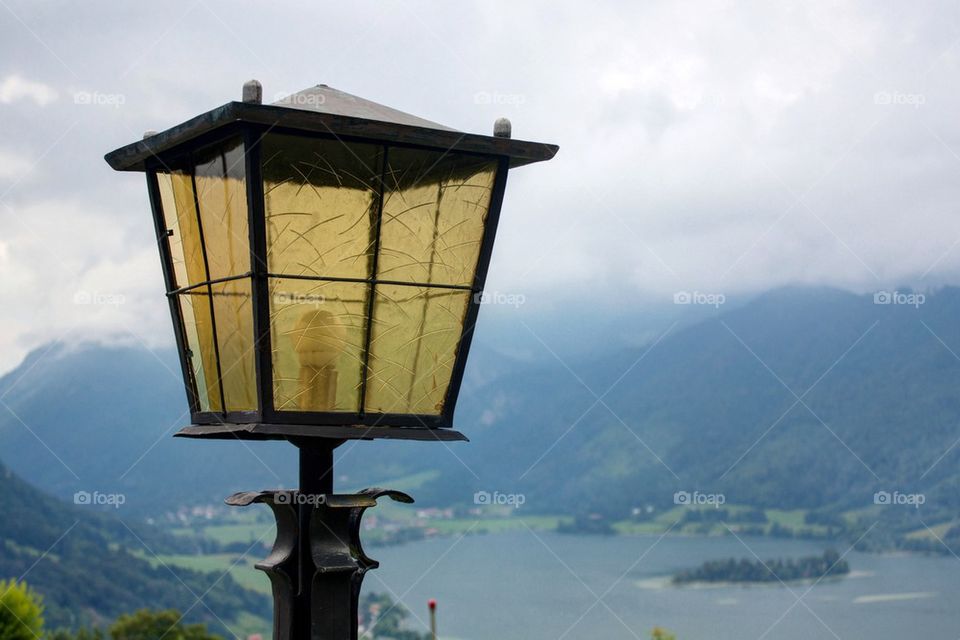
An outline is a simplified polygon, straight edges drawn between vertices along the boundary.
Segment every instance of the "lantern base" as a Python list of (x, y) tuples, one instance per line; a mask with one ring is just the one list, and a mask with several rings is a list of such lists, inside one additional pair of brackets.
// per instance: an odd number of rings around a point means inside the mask
[(378, 562), (365, 555), (360, 542), (360, 522), (365, 509), (376, 506), (378, 497), (386, 496), (398, 502), (412, 503), (413, 499), (403, 492), (373, 488), (354, 494), (313, 494), (300, 491), (267, 491), (236, 493), (225, 501), (230, 506), (245, 506), (256, 503), (267, 504), (274, 512), (277, 528), (276, 540), (270, 556), (255, 566), (270, 577), (274, 599), (274, 640), (356, 640), (358, 636), (358, 606), (361, 583), (366, 572), (379, 566)]
[(193, 424), (183, 428), (176, 433), (176, 437), (211, 439), (272, 440), (329, 439), (340, 441), (386, 439), (425, 441), (468, 441), (468, 438), (458, 431), (448, 428), (379, 426), (352, 426), (306, 425), (251, 423), (219, 423), (205, 425)]

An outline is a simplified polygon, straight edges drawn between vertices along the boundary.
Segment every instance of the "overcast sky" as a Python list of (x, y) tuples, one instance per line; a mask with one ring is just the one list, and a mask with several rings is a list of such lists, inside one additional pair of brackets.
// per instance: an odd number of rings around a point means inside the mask
[(149, 344), (164, 344), (171, 336), (142, 174), (114, 174), (102, 160), (103, 153), (238, 97), (248, 78), (261, 79), (268, 101), (320, 82), (463, 130), (489, 134), (498, 115), (512, 119), (514, 137), (558, 143), (558, 158), (511, 174), (489, 288), (543, 299), (619, 295), (631, 301), (668, 300), (678, 290), (744, 294), (793, 283), (826, 284), (865, 292), (903, 284), (926, 287), (960, 282), (960, 10), (955, 3), (675, 2), (670, 3), (444, 2), (255, 3), (251, 2), (51, 2), (0, 0), (0, 372), (15, 365), (27, 350), (57, 338), (106, 335)]

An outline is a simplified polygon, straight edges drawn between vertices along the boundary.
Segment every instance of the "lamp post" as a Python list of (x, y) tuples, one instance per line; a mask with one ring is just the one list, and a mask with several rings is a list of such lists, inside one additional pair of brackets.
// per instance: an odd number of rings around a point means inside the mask
[(231, 102), (107, 154), (106, 160), (116, 171), (145, 171), (173, 325), (192, 419), (178, 437), (289, 441), (300, 449), (299, 490), (240, 493), (227, 499), (230, 505), (269, 504), (278, 521), (277, 540), (269, 558), (257, 566), (271, 577), (275, 603), (275, 639), (356, 639), (359, 587), (365, 572), (378, 564), (363, 553), (358, 536), (362, 513), (382, 496), (412, 503), (405, 493), (372, 489), (345, 496), (333, 493), (333, 450), (347, 440), (384, 438), (432, 441), (467, 440), (453, 428), (453, 416), (493, 246), (508, 169), (553, 158), (557, 146), (510, 139), (510, 122), (498, 119), (492, 137), (463, 133), (319, 84), (268, 106), (261, 103), (261, 86), (255, 80), (244, 85), (242, 102)]

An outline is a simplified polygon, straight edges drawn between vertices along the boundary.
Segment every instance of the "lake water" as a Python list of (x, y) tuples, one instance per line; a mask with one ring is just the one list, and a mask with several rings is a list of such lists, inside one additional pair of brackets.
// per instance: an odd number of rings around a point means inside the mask
[[(413, 624), (425, 629), (427, 599), (437, 597), (440, 636), (445, 639), (480, 640), (576, 640), (646, 639), (656, 624), (674, 632), (679, 640), (800, 640), (831, 639), (854, 640), (955, 639), (960, 637), (960, 562), (957, 558), (848, 553), (852, 574), (838, 581), (811, 585), (671, 587), (662, 579), (677, 570), (728, 557), (752, 557), (751, 550), (763, 559), (821, 554), (824, 543), (762, 538), (732, 538), (566, 536), (553, 533), (521, 532), (428, 540), (396, 547), (369, 549), (368, 553), (383, 564), (367, 575), (364, 590), (391, 593), (421, 619)], [(833, 545), (842, 554), (846, 546)]]

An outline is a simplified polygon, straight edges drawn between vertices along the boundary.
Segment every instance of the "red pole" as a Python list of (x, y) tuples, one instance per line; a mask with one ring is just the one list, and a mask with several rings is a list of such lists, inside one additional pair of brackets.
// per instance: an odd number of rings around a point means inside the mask
[(431, 640), (437, 640), (438, 636), (437, 635), (436, 614), (437, 602), (434, 598), (427, 601), (430, 614)]

